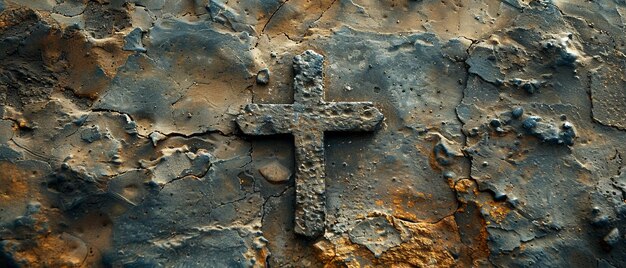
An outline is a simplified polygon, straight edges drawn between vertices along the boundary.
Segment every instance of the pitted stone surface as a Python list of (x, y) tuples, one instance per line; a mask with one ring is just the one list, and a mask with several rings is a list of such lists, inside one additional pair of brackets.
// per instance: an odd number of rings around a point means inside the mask
[(381, 122), (384, 115), (370, 102), (325, 102), (324, 97), (323, 72), (323, 56), (307, 49), (303, 54), (294, 57), (293, 64), (295, 73), (294, 84), (294, 104), (248, 104), (237, 118), (238, 125), (245, 134), (256, 135), (293, 134), (296, 155), (296, 217), (295, 232), (306, 236), (315, 237), (323, 233), (325, 225), (325, 172), (324, 149), (324, 131), (373, 131)]

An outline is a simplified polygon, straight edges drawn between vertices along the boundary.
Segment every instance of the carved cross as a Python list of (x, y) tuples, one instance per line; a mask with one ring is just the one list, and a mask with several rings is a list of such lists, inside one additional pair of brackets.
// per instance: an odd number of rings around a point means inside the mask
[(295, 185), (296, 189), (295, 233), (311, 237), (318, 236), (324, 232), (325, 224), (325, 180), (324, 131), (372, 131), (379, 125), (383, 118), (382, 113), (369, 102), (324, 102), (323, 69), (323, 56), (307, 49), (303, 54), (294, 57), (293, 63), (295, 75), (294, 82), (294, 104), (248, 104), (244, 109), (243, 113), (237, 117), (237, 123), (243, 132), (250, 135), (267, 135), (291, 133), (294, 137), (296, 169)]

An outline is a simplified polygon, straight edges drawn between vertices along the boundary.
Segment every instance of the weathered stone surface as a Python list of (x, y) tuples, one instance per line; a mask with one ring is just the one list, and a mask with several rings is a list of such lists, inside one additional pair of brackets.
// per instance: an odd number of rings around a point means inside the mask
[(0, 0), (0, 267), (406, 267), (626, 267), (626, 152), (625, 5), (623, 1), (600, 0), (506, 1), (437, 1), (171, 0)]

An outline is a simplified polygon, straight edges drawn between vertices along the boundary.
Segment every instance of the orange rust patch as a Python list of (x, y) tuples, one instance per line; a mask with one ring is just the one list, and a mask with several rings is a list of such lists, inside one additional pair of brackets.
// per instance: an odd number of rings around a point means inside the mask
[(505, 219), (508, 214), (511, 210), (506, 203), (491, 201), (489, 201), (486, 205), (490, 206), (489, 207), (489, 213), (492, 218), (498, 223)]
[(334, 259), (336, 255), (335, 246), (327, 240), (323, 239), (315, 243), (314, 246), (316, 254), (316, 258), (320, 260), (324, 263), (329, 263)]
[(445, 181), (447, 181), (448, 185), (451, 189), (455, 189), (455, 183), (454, 179), (450, 178), (449, 178)]
[(28, 179), (32, 174), (18, 169), (16, 165), (12, 163), (8, 162), (0, 162), (0, 170), (3, 170), (0, 173), (0, 200), (5, 202), (18, 199), (22, 199), (26, 197), (29, 192)]
[(389, 250), (381, 255), (380, 262), (384, 264), (391, 264), (407, 266), (410, 265), (416, 267), (450, 267), (456, 263), (451, 251), (459, 251), (458, 247), (461, 243), (458, 233), (458, 229), (452, 215), (435, 224), (423, 223), (414, 223), (404, 222), (403, 225), (409, 229), (411, 234), (412, 238), (396, 247)]
[(421, 155), (428, 155), (428, 162), (431, 169), (436, 171), (440, 171), (442, 170), (437, 161), (436, 158), (437, 157), (434, 150), (433, 151), (433, 147), (435, 143), (432, 143), (430, 147), (431, 148), (428, 148), (424, 146), (419, 144), (415, 145), (415, 148), (419, 151)]
[[(15, 253), (14, 258), (20, 263), (26, 264), (26, 266), (33, 267), (41, 266), (42, 267), (81, 267), (86, 257), (87, 252), (84, 244), (76, 237), (64, 233), (59, 235), (44, 235), (36, 239), (36, 247), (29, 247), (25, 250), (20, 250)], [(19, 243), (11, 241), (7, 246), (15, 246), (19, 247)]]
[(30, 9), (26, 8), (16, 8), (18, 9), (8, 10), (0, 13), (0, 34), (13, 26), (14, 26), (24, 22), (28, 20), (36, 20), (38, 16), (36, 12)]
[(475, 189), (474, 184), (474, 182), (468, 179), (462, 179), (458, 181), (454, 186), (455, 191), (461, 193), (468, 193), (469, 191), (469, 189)]
[(404, 188), (400, 188), (402, 189), (397, 189), (393, 192), (392, 203), (393, 216), (401, 219), (405, 219), (413, 221), (418, 221), (418, 219), (414, 213), (406, 210), (412, 209), (419, 203), (427, 202), (432, 196), (419, 192), (412, 192)]
[(331, 241), (323, 240), (315, 244), (318, 251), (317, 258), (328, 267), (449, 267), (454, 266), (456, 262), (453, 256), (453, 252), (459, 252), (462, 245), (456, 224), (452, 215), (434, 224), (422, 222), (414, 223), (395, 219), (388, 217), (394, 224), (405, 231), (406, 238), (401, 244), (386, 251), (378, 258), (364, 246), (353, 243), (346, 237), (340, 237)]
[(255, 260), (262, 261), (262, 265), (258, 267), (266, 267), (265, 264), (267, 259), (270, 255), (269, 249), (267, 247), (263, 247), (260, 249), (255, 251)]
[(487, 226), (486, 222), (484, 218), (480, 217), (479, 222), (480, 228), (479, 235), (473, 239), (472, 247), (468, 249), (470, 253), (471, 257), (473, 261), (473, 267), (477, 267), (480, 266), (479, 261), (483, 260), (487, 260), (490, 254), (490, 250), (489, 249), (487, 240), (488, 240), (489, 235), (487, 231)]

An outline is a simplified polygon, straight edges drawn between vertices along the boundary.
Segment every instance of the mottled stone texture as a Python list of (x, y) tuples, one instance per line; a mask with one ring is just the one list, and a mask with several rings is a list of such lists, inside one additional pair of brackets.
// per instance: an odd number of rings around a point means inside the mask
[(614, 0), (497, 1), (327, 0), (239, 0), (0, 0), (0, 267), (530, 267), (626, 267), (626, 71), (626, 2)]

